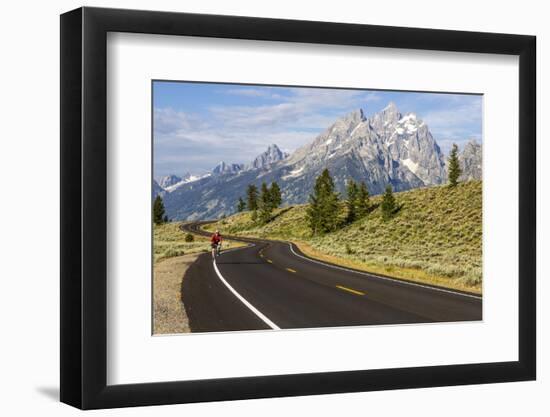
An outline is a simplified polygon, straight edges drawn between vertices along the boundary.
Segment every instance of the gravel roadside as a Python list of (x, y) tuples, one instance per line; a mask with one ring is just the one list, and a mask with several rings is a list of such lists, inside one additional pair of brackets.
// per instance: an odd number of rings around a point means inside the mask
[(165, 334), (188, 333), (190, 332), (187, 315), (181, 297), (181, 287), (183, 278), (186, 270), (196, 259), (201, 253), (196, 253), (169, 258), (158, 262), (154, 267), (153, 292), (153, 331), (154, 335)]

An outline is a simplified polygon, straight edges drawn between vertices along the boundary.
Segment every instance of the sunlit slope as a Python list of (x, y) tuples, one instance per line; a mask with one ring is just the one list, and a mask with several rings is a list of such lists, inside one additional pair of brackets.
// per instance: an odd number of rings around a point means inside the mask
[[(380, 195), (371, 199), (373, 210), (367, 217), (348, 225), (343, 226), (337, 231), (321, 236), (312, 237), (306, 221), (306, 204), (277, 210), (272, 221), (262, 226), (252, 223), (249, 212), (242, 212), (205, 227), (210, 230), (218, 228), (225, 234), (243, 235), (295, 241), (306, 254), (336, 263), (387, 275), (477, 292), (481, 292), (482, 274), (482, 181), (470, 181), (453, 188), (443, 186), (417, 189), (394, 194), (401, 208), (391, 220), (383, 221), (379, 207)], [(342, 208), (342, 219), (345, 214)]]

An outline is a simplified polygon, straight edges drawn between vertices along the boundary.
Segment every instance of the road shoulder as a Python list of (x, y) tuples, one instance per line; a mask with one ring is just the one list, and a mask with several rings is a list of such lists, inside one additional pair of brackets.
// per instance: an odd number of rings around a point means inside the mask
[(327, 254), (302, 241), (293, 240), (289, 242), (295, 245), (303, 255), (315, 261), (323, 262), (340, 267), (346, 268), (352, 271), (357, 271), (389, 278), (393, 279), (397, 281), (410, 282), (470, 294), (482, 297), (482, 286), (469, 287), (457, 282), (450, 278), (441, 277), (429, 274), (417, 269), (398, 267), (390, 267), (362, 262)]
[(190, 332), (189, 322), (182, 299), (181, 292), (183, 280), (185, 273), (189, 267), (197, 258), (201, 254), (197, 253), (174, 257), (163, 260), (155, 264), (153, 274), (153, 333), (156, 335), (165, 334), (188, 333)]

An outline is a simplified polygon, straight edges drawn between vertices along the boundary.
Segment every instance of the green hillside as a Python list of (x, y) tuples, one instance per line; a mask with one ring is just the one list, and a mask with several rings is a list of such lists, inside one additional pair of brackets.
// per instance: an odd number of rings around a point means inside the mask
[[(335, 263), (377, 273), (481, 293), (482, 281), (482, 182), (470, 181), (451, 188), (444, 186), (418, 189), (394, 194), (401, 208), (394, 217), (386, 221), (382, 219), (381, 210), (377, 207), (381, 200), (381, 196), (371, 197), (372, 212), (365, 218), (345, 226), (334, 232), (321, 236), (312, 237), (306, 222), (306, 204), (276, 210), (272, 221), (261, 227), (251, 221), (250, 212), (240, 213), (206, 226), (207, 230), (220, 229), (223, 234), (249, 236), (294, 241), (307, 255)], [(346, 214), (342, 208), (342, 220)]]
[[(185, 239), (187, 233), (180, 229), (182, 222), (172, 222), (159, 225), (153, 225), (153, 242), (154, 264), (167, 258), (181, 256), (187, 254), (201, 253), (210, 251), (210, 239), (197, 235), (193, 235), (193, 240), (188, 243)], [(224, 249), (228, 249), (243, 246), (243, 243), (227, 240), (224, 242)]]

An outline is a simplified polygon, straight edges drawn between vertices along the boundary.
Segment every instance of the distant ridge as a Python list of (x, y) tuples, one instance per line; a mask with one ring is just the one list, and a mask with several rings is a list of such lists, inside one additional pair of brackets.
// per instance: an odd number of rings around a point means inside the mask
[[(243, 196), (247, 185), (252, 182), (258, 186), (263, 182), (277, 181), (280, 185), (284, 204), (306, 203), (316, 178), (326, 167), (330, 171), (339, 192), (344, 193), (346, 181), (351, 178), (358, 182), (365, 181), (371, 194), (381, 194), (388, 183), (396, 192), (422, 187), (438, 185), (446, 182), (446, 160), (439, 146), (430, 131), (428, 125), (413, 113), (401, 114), (394, 102), (390, 102), (384, 109), (366, 119), (362, 109), (358, 109), (337, 120), (309, 143), (299, 148), (289, 155), (280, 150), (276, 144), (272, 144), (252, 161), (248, 163), (227, 163), (222, 161), (208, 174), (196, 177), (187, 183), (180, 181), (176, 187), (163, 194), (169, 218), (191, 220), (216, 218), (234, 213), (238, 198)], [(463, 169), (463, 179), (481, 179), (481, 145), (476, 142), (469, 142), (459, 155)]]

